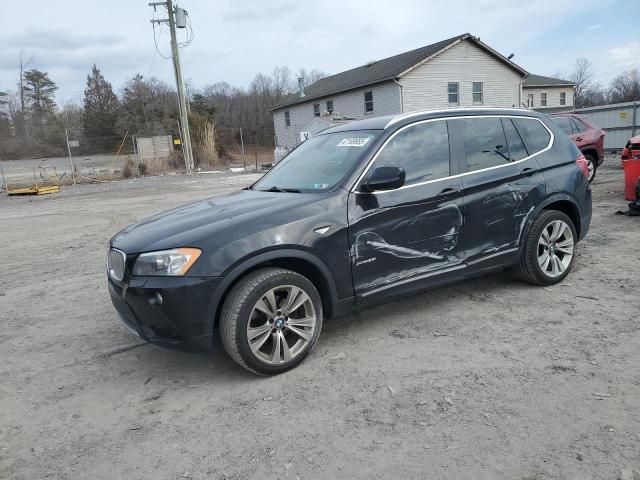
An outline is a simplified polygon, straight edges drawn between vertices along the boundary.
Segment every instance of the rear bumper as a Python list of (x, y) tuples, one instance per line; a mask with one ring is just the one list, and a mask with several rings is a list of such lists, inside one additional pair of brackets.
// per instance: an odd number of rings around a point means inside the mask
[(111, 300), (124, 326), (133, 333), (147, 341), (171, 348), (205, 350), (210, 349), (217, 303), (213, 300), (219, 296), (214, 294), (221, 282), (221, 278), (215, 277), (147, 277), (134, 279), (119, 284), (108, 278), (108, 288)]

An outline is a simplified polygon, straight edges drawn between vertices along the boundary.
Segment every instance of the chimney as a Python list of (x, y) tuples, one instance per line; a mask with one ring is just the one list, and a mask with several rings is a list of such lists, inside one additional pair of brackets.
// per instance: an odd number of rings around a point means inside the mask
[(298, 77), (298, 87), (299, 97), (303, 97), (305, 96), (304, 87), (304, 82), (302, 77)]

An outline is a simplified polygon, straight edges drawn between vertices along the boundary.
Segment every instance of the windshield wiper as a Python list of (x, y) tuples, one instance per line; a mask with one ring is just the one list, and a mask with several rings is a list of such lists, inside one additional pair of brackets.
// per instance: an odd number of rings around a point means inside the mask
[(273, 186), (268, 189), (264, 190), (260, 190), (262, 191), (269, 192), (279, 192), (296, 193), (300, 193), (300, 190), (291, 188), (281, 188), (274, 186)]

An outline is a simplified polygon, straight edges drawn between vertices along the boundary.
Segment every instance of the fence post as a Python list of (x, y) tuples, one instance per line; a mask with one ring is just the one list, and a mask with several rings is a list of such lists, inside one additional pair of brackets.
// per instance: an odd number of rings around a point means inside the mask
[(76, 180), (75, 175), (75, 169), (71, 154), (68, 135), (68, 131), (66, 127), (65, 126), (65, 131), (67, 146), (69, 158), (71, 166), (71, 174), (73, 181), (73, 186), (77, 188)]
[(4, 173), (2, 166), (2, 161), (0, 158), (0, 172), (2, 176), (3, 181), (6, 193), (8, 194), (8, 187)]
[(137, 148), (135, 139), (135, 135), (131, 135), (132, 140), (135, 163), (138, 178), (140, 177), (139, 164), (139, 160)]
[(240, 127), (240, 133), (241, 147), (243, 163), (243, 170), (246, 171), (246, 165), (245, 156), (244, 145), (243, 136), (242, 127)]

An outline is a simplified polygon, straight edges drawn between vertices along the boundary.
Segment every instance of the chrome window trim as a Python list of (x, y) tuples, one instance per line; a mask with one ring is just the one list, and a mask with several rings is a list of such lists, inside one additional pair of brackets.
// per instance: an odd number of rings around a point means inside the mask
[[(447, 117), (441, 117), (414, 122), (404, 126), (395, 131), (382, 145), (371, 159), (362, 173), (357, 178), (349, 188), (349, 193), (364, 193), (377, 195), (415, 187), (450, 179), (457, 178), (518, 164), (547, 151), (553, 146), (555, 138), (553, 133), (539, 118), (522, 115), (512, 115), (489, 114), (485, 115), (467, 115)], [(406, 129), (418, 125), (438, 121), (445, 121), (453, 119), (475, 119), (478, 118), (520, 118), (534, 120), (538, 121), (547, 131), (550, 136), (549, 144), (543, 149), (518, 161), (503, 164), (463, 173), (403, 186), (397, 189), (389, 190), (382, 190), (374, 192), (362, 192), (355, 189), (357, 187), (369, 170), (380, 154), (391, 140), (399, 133)], [(393, 122), (392, 120), (387, 126)]]
[[(395, 116), (385, 125), (384, 129), (388, 128), (391, 125), (412, 117), (427, 114), (435, 114), (457, 112), (463, 113), (473, 109), (482, 110), (486, 110), (490, 108), (486, 106), (472, 106), (468, 107), (463, 107), (451, 108), (453, 107), (438, 109), (421, 111), (402, 114)], [(495, 110), (529, 113), (530, 109), (509, 107), (496, 107)], [(505, 114), (504, 116), (509, 116), (509, 114)], [(533, 116), (528, 118), (534, 118)]]

